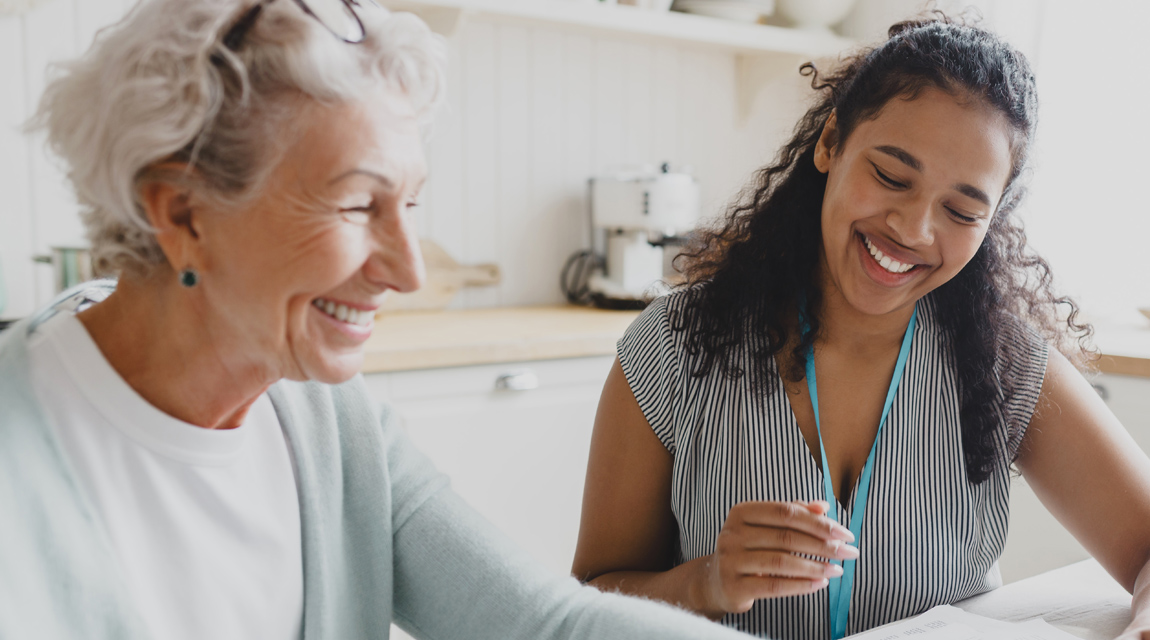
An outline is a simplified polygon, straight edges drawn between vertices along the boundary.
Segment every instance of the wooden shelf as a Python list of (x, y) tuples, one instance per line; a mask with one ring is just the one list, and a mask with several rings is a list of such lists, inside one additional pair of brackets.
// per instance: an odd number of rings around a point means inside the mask
[(635, 38), (660, 40), (725, 51), (737, 55), (739, 81), (737, 100), (741, 119), (748, 117), (757, 96), (764, 86), (782, 74), (792, 74), (802, 62), (835, 55), (856, 45), (855, 41), (826, 32), (814, 32), (766, 25), (748, 24), (676, 12), (660, 12), (623, 5), (614, 5), (574, 0), (381, 0), (389, 9), (411, 12), (421, 17), (438, 33), (452, 38), (470, 18), (479, 17)]
[(835, 54), (854, 45), (853, 41), (828, 33), (810, 32), (773, 26), (748, 24), (675, 12), (660, 12), (621, 5), (612, 5), (572, 0), (383, 0), (384, 5), (394, 10), (407, 11), (423, 16), (435, 30), (450, 37), (468, 17), (480, 16), (583, 29), (675, 41), (719, 48), (742, 54), (762, 54), (779, 53), (810, 57), (820, 57)]

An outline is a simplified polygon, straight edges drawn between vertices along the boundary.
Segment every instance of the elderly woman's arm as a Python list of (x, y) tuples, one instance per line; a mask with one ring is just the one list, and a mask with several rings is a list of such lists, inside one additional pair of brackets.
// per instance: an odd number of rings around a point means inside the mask
[(541, 568), (538, 562), (514, 546), (509, 539), (467, 505), (437, 478), (441, 477), (397, 428), (385, 426), (388, 436), (388, 454), (394, 497), (394, 602), (396, 622), (417, 637), (443, 640), (585, 638), (735, 639), (749, 637), (662, 603), (602, 592), (579, 584), (574, 578), (555, 575)]

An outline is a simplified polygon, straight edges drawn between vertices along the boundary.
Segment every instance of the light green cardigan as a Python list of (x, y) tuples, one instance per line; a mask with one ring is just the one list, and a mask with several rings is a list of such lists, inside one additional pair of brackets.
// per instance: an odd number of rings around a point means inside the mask
[[(339, 386), (281, 381), (268, 391), (297, 463), (305, 589), (303, 631), (305, 640), (387, 638), (392, 619), (415, 636), (428, 639), (657, 638), (731, 639), (748, 637), (662, 604), (603, 593), (543, 570), (452, 492), (447, 481), (408, 440), (387, 412), (380, 420), (360, 377)], [(0, 640), (70, 638), (126, 640), (145, 637), (104, 530), (53, 435), (31, 389), (26, 344), (30, 323), (24, 320), (0, 335)]]

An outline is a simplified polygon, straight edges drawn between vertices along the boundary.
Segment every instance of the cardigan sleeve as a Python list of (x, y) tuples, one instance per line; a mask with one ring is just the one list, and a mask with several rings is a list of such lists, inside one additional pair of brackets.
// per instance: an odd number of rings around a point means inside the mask
[(546, 570), (458, 497), (433, 467), (397, 427), (386, 424), (388, 460), (393, 487), (394, 597), (395, 622), (415, 637), (428, 640), (603, 639), (661, 639), (732, 640), (748, 636), (662, 603), (602, 592)]

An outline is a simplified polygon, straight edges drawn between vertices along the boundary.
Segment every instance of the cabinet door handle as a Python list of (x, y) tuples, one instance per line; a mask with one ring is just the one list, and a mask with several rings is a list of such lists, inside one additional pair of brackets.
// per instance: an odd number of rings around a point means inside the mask
[(524, 391), (538, 389), (539, 383), (537, 376), (530, 370), (511, 372), (500, 375), (495, 382), (495, 389), (503, 391)]

